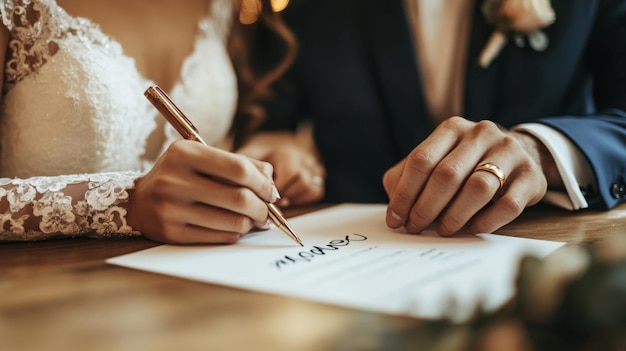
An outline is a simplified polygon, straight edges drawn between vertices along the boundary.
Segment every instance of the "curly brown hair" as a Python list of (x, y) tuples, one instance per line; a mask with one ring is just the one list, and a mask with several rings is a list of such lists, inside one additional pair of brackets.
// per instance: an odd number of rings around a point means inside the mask
[(259, 14), (258, 20), (251, 24), (243, 24), (239, 19), (239, 13), (241, 9), (241, 1), (237, 1), (234, 24), (229, 42), (228, 48), (238, 79), (239, 96), (237, 109), (231, 130), (234, 149), (238, 148), (245, 140), (248, 135), (262, 124), (265, 118), (265, 112), (262, 106), (263, 102), (272, 97), (271, 90), (272, 84), (283, 75), (293, 62), (296, 56), (297, 46), (295, 38), (283, 22), (279, 13), (274, 11), (270, 0), (256, 0)]

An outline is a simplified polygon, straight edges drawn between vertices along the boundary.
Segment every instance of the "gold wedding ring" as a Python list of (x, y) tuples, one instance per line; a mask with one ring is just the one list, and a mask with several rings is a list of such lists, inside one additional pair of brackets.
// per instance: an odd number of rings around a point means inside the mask
[(494, 175), (498, 178), (499, 182), (499, 188), (500, 190), (503, 186), (506, 178), (503, 171), (497, 166), (491, 163), (486, 162), (479, 165), (474, 169), (474, 172), (480, 171), (484, 171), (490, 173)]

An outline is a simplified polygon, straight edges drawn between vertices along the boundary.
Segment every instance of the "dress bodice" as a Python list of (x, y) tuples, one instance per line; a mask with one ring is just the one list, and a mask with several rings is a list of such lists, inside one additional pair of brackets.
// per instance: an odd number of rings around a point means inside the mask
[[(133, 58), (127, 56), (118, 42), (104, 34), (97, 25), (88, 19), (72, 17), (52, 0), (3, 1), (0, 10), (3, 23), (11, 32), (8, 56), (5, 66), (3, 103), (0, 112), (0, 176), (21, 177), (131, 170), (141, 171), (150, 166), (156, 156), (174, 139), (180, 138), (170, 126), (155, 123), (157, 118), (162, 118), (142, 94), (153, 83), (138, 72)], [(215, 144), (222, 140), (231, 124), (237, 92), (234, 72), (225, 47), (232, 7), (229, 0), (218, 0), (211, 3), (210, 16), (200, 22), (193, 52), (186, 58), (180, 71), (180, 78), (169, 94), (194, 122), (207, 142)], [(158, 143), (148, 144), (148, 135), (159, 133)]]
[[(0, 204), (6, 209), (0, 212), (0, 240), (37, 240), (55, 237), (84, 235), (98, 237), (114, 235), (138, 235), (126, 222), (126, 203), (137, 178), (142, 176), (169, 144), (180, 137), (172, 127), (165, 123), (158, 123), (159, 114), (142, 93), (154, 83), (140, 74), (133, 58), (125, 54), (121, 45), (105, 33), (89, 19), (71, 16), (53, 0), (0, 0), (0, 18), (10, 34), (4, 71), (2, 99), (0, 107)], [(235, 110), (237, 97), (236, 76), (226, 49), (226, 43), (230, 29), (233, 8), (231, 0), (211, 0), (207, 17), (200, 21), (193, 51), (183, 62), (178, 81), (168, 93), (196, 124), (204, 140), (213, 145), (221, 142), (230, 127)]]

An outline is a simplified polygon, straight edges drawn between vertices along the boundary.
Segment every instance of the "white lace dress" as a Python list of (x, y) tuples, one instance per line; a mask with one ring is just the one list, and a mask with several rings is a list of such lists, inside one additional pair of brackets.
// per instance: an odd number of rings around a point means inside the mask
[[(52, 0), (0, 0), (1, 23), (11, 32), (4, 70), (4, 88), (0, 110), (0, 203), (7, 211), (0, 211), (0, 240), (38, 240), (55, 237), (76, 236), (140, 235), (125, 222), (126, 211), (121, 205), (128, 200), (128, 191), (171, 142), (180, 137), (172, 127), (156, 122), (161, 116), (142, 94), (152, 83), (138, 72), (133, 59), (125, 55), (119, 43), (102, 32), (97, 25), (88, 19), (71, 17)], [(200, 21), (194, 50), (181, 66), (180, 79), (169, 94), (197, 125), (205, 141), (215, 144), (221, 142), (230, 127), (236, 104), (237, 92), (235, 74), (225, 48), (233, 8), (230, 0), (213, 0), (209, 12), (211, 16)], [(161, 142), (150, 145), (148, 136), (159, 132)]]

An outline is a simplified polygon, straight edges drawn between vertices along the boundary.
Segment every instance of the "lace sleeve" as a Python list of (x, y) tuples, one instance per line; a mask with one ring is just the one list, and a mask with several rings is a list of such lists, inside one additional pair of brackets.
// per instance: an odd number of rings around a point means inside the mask
[(4, 92), (8, 91), (14, 83), (23, 79), (30, 74), (36, 71), (50, 59), (59, 49), (56, 40), (65, 34), (76, 30), (73, 23), (68, 22), (66, 14), (59, 6), (51, 6), (55, 0), (0, 0), (0, 16), (2, 23), (10, 32), (5, 68), (5, 83)]
[(8, 28), (10, 30), (12, 30), (13, 26), (11, 19), (11, 14), (13, 10), (14, 5), (12, 1), (7, 1), (1, 0), (0, 3), (0, 16), (2, 20), (2, 24)]
[(91, 237), (132, 236), (141, 235), (127, 224), (125, 205), (128, 201), (128, 190), (134, 188), (134, 181), (143, 174), (136, 172), (114, 172), (110, 173), (44, 177), (36, 177), (25, 179), (0, 178), (0, 241), (31, 241), (63, 237), (87, 236)]

